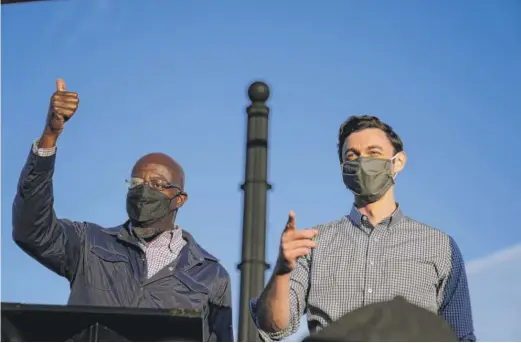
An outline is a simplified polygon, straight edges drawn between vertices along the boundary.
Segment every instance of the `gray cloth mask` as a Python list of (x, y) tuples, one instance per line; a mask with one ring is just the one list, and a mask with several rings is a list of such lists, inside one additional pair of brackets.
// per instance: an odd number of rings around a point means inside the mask
[(387, 191), (394, 185), (394, 177), (392, 167), (395, 156), (390, 159), (384, 159), (365, 157), (360, 157), (355, 160), (350, 161), (346, 161), (341, 165), (344, 184), (361, 201), (367, 204), (375, 202), (382, 198)]

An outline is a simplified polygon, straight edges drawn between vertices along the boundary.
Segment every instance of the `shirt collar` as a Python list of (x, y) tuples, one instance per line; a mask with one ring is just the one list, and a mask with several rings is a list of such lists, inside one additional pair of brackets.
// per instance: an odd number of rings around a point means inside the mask
[[(395, 211), (388, 217), (381, 221), (378, 225), (383, 225), (390, 229), (398, 223), (404, 216), (402, 212), (398, 203), (396, 203), (397, 207)], [(366, 216), (360, 213), (358, 209), (353, 205), (350, 213), (348, 216), (351, 221), (358, 227), (360, 228)]]
[(128, 226), (129, 233), (137, 240), (139, 244), (146, 248), (152, 245), (166, 245), (167, 241), (169, 249), (173, 252), (176, 245), (179, 241), (183, 240), (182, 229), (178, 225), (174, 225), (174, 229), (172, 230), (166, 231), (162, 233), (157, 237), (149, 243), (142, 239), (136, 236), (132, 228), (132, 225), (129, 221)]

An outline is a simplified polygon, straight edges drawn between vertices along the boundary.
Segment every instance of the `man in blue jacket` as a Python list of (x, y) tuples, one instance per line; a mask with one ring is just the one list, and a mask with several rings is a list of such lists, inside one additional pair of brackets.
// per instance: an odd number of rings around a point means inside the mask
[(68, 303), (72, 305), (89, 305), (123, 307), (170, 308), (181, 308), (191, 310), (202, 310), (205, 306), (208, 311), (210, 341), (233, 341), (230, 277), (218, 260), (198, 245), (191, 235), (174, 224), (178, 210), (188, 198), (184, 190), (184, 173), (180, 165), (171, 158), (161, 153), (148, 154), (140, 159), (133, 167), (127, 197), (127, 209), (129, 220), (123, 225), (113, 228), (104, 228), (92, 223), (58, 219), (53, 209), (54, 198), (52, 180), (56, 156), (56, 143), (66, 124), (78, 108), (79, 100), (77, 93), (66, 91), (63, 80), (57, 79), (57, 90), (52, 97), (43, 134), (34, 143), (20, 178), (16, 197), (13, 206), (13, 239), (24, 251), (48, 268), (70, 281), (71, 291)]

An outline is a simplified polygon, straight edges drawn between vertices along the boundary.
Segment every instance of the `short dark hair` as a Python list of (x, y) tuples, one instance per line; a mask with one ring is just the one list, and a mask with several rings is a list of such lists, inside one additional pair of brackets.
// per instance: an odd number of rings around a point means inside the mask
[(349, 135), (351, 134), (365, 129), (374, 128), (382, 130), (386, 134), (394, 149), (394, 154), (403, 151), (403, 143), (401, 139), (389, 125), (383, 122), (377, 116), (363, 115), (358, 116), (351, 116), (340, 126), (338, 138), (338, 155), (341, 164), (343, 161), (342, 150), (345, 142)]

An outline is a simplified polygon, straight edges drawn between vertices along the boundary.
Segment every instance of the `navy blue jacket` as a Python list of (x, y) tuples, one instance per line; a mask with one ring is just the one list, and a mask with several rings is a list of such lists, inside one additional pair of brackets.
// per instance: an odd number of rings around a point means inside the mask
[(31, 152), (21, 175), (13, 208), (13, 239), (27, 253), (49, 269), (69, 280), (71, 289), (68, 305), (82, 305), (148, 308), (181, 308), (191, 310), (208, 310), (209, 330), (208, 334), (211, 341), (233, 341), (231, 301), (231, 288), (229, 275), (218, 260), (198, 245), (189, 233), (183, 231), (183, 237), (187, 242), (174, 263), (164, 268), (148, 280), (146, 276), (146, 264), (145, 257), (136, 240), (129, 232), (125, 225), (113, 228), (105, 229), (95, 224), (84, 222), (76, 222), (65, 219), (57, 219), (53, 207), (53, 187), (52, 180), (56, 156), (40, 157)]

